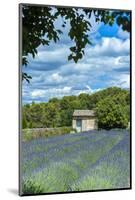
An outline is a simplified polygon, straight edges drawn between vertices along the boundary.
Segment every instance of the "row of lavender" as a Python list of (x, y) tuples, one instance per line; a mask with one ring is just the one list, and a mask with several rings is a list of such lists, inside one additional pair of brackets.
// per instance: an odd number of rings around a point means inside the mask
[(129, 187), (130, 179), (130, 134), (125, 130), (113, 130), (109, 131), (92, 131), (84, 133), (58, 136), (52, 138), (40, 139), (33, 140), (22, 144), (22, 161), (23, 191), (25, 193), (41, 193), (56, 192), (84, 190), (105, 189), (122, 188)]

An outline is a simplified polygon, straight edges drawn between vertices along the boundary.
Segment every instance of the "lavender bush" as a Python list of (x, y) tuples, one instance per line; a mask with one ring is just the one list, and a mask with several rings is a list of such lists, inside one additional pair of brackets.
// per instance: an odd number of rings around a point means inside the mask
[(31, 140), (32, 141), (22, 142), (22, 148), (21, 163), (22, 167), (21, 171), (22, 177), (22, 193), (25, 194), (46, 193), (59, 192), (77, 191), (90, 190), (105, 189), (128, 188), (130, 187), (130, 133), (126, 130), (112, 130), (108, 131), (102, 130), (100, 131), (91, 131), (83, 133), (71, 134), (59, 136), (55, 136), (50, 138), (43, 138)]

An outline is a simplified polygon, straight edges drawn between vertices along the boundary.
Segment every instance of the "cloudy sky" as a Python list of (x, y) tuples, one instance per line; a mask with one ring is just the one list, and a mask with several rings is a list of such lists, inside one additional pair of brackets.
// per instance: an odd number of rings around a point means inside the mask
[[(29, 63), (27, 67), (23, 68), (23, 72), (25, 72), (32, 76), (32, 81), (31, 79), (30, 84), (24, 81), (22, 85), (22, 100), (23, 104), (27, 103), (31, 103), (32, 101), (39, 102), (47, 102), (50, 98), (55, 97), (61, 98), (62, 96), (69, 95), (77, 95), (81, 93), (92, 93), (97, 91), (101, 89), (113, 86), (117, 86), (123, 88), (129, 88), (130, 86), (130, 36), (128, 32), (124, 31), (115, 23), (112, 27), (108, 25), (104, 25), (103, 23), (96, 23), (93, 14), (90, 21), (92, 26), (89, 37), (93, 45), (87, 45), (85, 49), (85, 54), (82, 60), (79, 60), (77, 64), (72, 61), (68, 61), (67, 59), (70, 52), (69, 48), (73, 45), (68, 37), (69, 23), (64, 30), (64, 34), (60, 36), (61, 40), (57, 43), (50, 42), (52, 43), (48, 46), (39, 46), (37, 55), (34, 59), (30, 56), (28, 57)], [(62, 24), (60, 17), (54, 26), (58, 27)]]

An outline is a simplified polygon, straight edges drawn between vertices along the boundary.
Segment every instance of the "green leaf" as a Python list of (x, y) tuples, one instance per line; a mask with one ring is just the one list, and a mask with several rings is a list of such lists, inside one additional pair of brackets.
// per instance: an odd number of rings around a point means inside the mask
[(75, 47), (70, 47), (70, 49), (73, 53), (74, 52), (76, 51), (76, 47), (74, 46)]
[(59, 29), (57, 30), (56, 31), (60, 34), (64, 33)]
[(81, 54), (83, 53), (78, 53), (80, 54), (77, 54), (78, 59), (81, 59), (83, 55)]
[(76, 56), (73, 57), (75, 63), (77, 63), (78, 59), (78, 57)]
[(72, 60), (73, 56), (72, 58), (72, 54), (71, 53), (68, 57), (68, 60)]

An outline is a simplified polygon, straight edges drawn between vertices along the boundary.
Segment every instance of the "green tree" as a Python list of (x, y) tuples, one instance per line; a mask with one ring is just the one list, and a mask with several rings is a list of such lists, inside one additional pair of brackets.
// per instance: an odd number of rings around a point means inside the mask
[(118, 128), (126, 128), (128, 124), (128, 114), (126, 105), (118, 101), (118, 97), (115, 96), (111, 98), (109, 97), (107, 97), (102, 100), (98, 102), (95, 110), (96, 110), (98, 120), (98, 124), (99, 128), (107, 129)]
[(30, 120), (29, 127), (29, 128), (33, 128), (32, 120), (31, 122)]
[(23, 105), (22, 112), (22, 114), (24, 122), (23, 127), (31, 128), (46, 127), (54, 127), (71, 126), (72, 124), (72, 115), (74, 110), (77, 109), (94, 109), (96, 106), (97, 115), (99, 122), (99, 127), (102, 128), (118, 128), (116, 127), (122, 128), (126, 127), (127, 121), (130, 121), (130, 94), (128, 90), (126, 90), (116, 87), (112, 87), (97, 92), (92, 94), (81, 94), (78, 96), (65, 96), (61, 99), (53, 98), (48, 101), (50, 102), (44, 103), (35, 103)]
[(78, 98), (80, 102), (81, 109), (88, 109), (89, 105), (89, 97), (90, 95), (89, 94), (81, 93), (78, 97)]
[[(68, 56), (68, 60), (73, 60), (76, 64), (80, 58), (81, 60), (85, 52), (85, 48), (87, 44), (92, 44), (89, 38), (89, 32), (91, 29), (90, 18), (93, 11), (96, 21), (100, 21), (111, 26), (112, 26), (116, 18), (117, 24), (122, 27), (123, 30), (130, 31), (130, 12), (126, 11), (115, 11), (103, 10), (83, 8), (84, 9), (76, 8), (67, 8), (48, 6), (35, 6), (24, 4), (20, 4), (20, 11), (22, 15), (22, 65), (27, 67), (28, 61), (27, 57), (30, 53), (34, 58), (37, 53), (37, 48), (41, 45), (49, 45), (52, 40), (56, 43), (60, 40), (60, 36), (63, 32), (63, 28), (65, 28), (68, 22), (70, 25), (70, 29), (68, 33), (69, 38), (73, 41), (74, 45), (70, 47), (70, 55)], [(55, 23), (60, 16), (63, 21), (60, 29), (56, 29)], [(26, 73), (22, 73), (22, 79), (28, 81), (33, 78)]]
[(60, 110), (61, 108), (60, 114), (61, 118), (60, 116), (61, 120), (61, 125), (64, 126), (69, 126), (71, 125), (72, 113), (73, 112), (71, 107), (70, 104), (72, 100), (72, 97), (67, 97), (65, 96), (61, 99), (60, 104)]
[(22, 127), (23, 129), (27, 128), (27, 121), (25, 115), (24, 115), (22, 119)]
[(59, 127), (60, 125), (60, 115), (58, 105), (56, 107), (56, 103), (52, 102), (48, 102), (50, 103), (47, 103), (43, 111), (42, 112), (42, 121), (41, 119), (43, 126), (44, 127)]
[(37, 104), (33, 102), (31, 106), (30, 105), (30, 110), (29, 115), (30, 113), (30, 118), (29, 122), (31, 123), (32, 121), (32, 124), (33, 128), (40, 127), (42, 127), (41, 119), (42, 115), (42, 108), (40, 104)]

